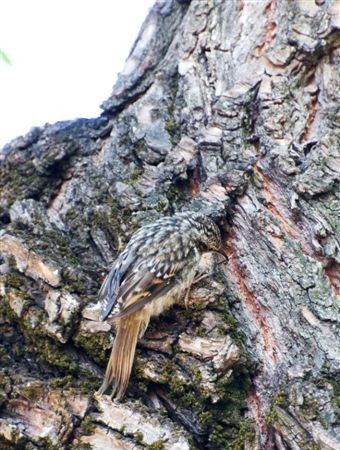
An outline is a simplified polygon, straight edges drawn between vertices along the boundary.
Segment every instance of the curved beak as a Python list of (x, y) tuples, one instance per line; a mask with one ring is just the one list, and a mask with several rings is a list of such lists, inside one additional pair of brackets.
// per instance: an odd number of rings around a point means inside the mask
[(221, 261), (221, 263), (224, 262), (228, 262), (229, 259), (227, 254), (223, 248), (218, 249), (220, 250), (214, 251), (217, 253), (223, 256), (224, 260), (225, 261)]

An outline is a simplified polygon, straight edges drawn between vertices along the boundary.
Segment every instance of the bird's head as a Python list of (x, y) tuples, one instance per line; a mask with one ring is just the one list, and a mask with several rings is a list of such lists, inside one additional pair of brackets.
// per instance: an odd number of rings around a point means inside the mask
[(208, 249), (206, 250), (215, 251), (223, 255), (227, 260), (227, 256), (225, 252), (222, 247), (222, 242), (221, 233), (219, 228), (212, 219), (205, 215), (198, 215), (197, 220), (200, 224), (200, 228), (201, 230), (199, 236), (200, 242)]
[(215, 223), (212, 220), (205, 216), (203, 216), (201, 221), (202, 225), (202, 232), (200, 235), (200, 239), (203, 244), (210, 250), (219, 251), (222, 245), (221, 234), (219, 229)]

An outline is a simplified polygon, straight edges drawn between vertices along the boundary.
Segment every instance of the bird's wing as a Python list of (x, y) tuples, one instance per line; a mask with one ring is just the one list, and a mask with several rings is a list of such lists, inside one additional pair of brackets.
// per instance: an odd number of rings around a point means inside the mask
[(172, 232), (171, 241), (163, 240), (158, 241), (155, 238), (152, 244), (142, 245), (137, 252), (137, 257), (135, 261), (129, 268), (124, 277), (122, 277), (120, 286), (117, 293), (117, 301), (114, 313), (114, 317), (121, 317), (141, 309), (148, 303), (167, 294), (179, 281), (178, 275), (184, 268), (195, 254), (195, 250), (193, 246), (182, 237), (180, 233)]
[(100, 304), (100, 309), (101, 311), (100, 316), (101, 320), (105, 320), (115, 306), (117, 301), (117, 294), (122, 278), (125, 274), (132, 261), (134, 260), (135, 256), (132, 252), (123, 252), (120, 256), (114, 263), (110, 271), (106, 277), (99, 291), (98, 296), (98, 301)]
[(158, 297), (164, 296), (175, 286), (177, 282), (173, 279), (165, 283), (155, 284), (150, 290), (136, 293), (131, 296), (126, 304), (121, 308), (120, 312), (114, 314), (114, 318), (118, 318), (126, 316), (143, 308), (147, 304)]

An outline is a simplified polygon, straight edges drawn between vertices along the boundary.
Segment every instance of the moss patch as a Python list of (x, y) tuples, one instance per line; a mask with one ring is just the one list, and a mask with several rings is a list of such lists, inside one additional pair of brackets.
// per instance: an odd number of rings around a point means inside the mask
[(29, 450), (30, 448), (27, 444), (27, 440), (23, 438), (20, 438), (18, 434), (17, 438), (15, 435), (15, 431), (13, 432), (12, 433), (12, 442), (9, 441), (2, 436), (0, 434), (0, 450)]
[(251, 384), (248, 369), (241, 365), (233, 368), (233, 377), (219, 378), (214, 384), (221, 400), (212, 404), (203, 391), (200, 391), (200, 381), (203, 376), (195, 371), (191, 380), (179, 378), (176, 374), (180, 371), (175, 361), (167, 361), (164, 365), (161, 381), (165, 386), (172, 401), (183, 414), (193, 418), (200, 431), (200, 435), (197, 439), (197, 444), (209, 450), (241, 449), (244, 444), (254, 439), (255, 433), (253, 424), (244, 417), (247, 409), (246, 396)]
[(145, 446), (145, 449), (150, 450), (162, 450), (164, 449), (164, 445), (165, 441), (163, 440), (158, 440), (150, 444)]
[(84, 333), (78, 334), (73, 339), (76, 346), (84, 349), (90, 358), (94, 360), (96, 363), (105, 364), (107, 360), (107, 350), (110, 346), (110, 341), (109, 336), (107, 332), (99, 332), (95, 333)]
[(96, 427), (96, 426), (93, 422), (90, 416), (86, 416), (83, 420), (81, 424), (80, 429), (81, 435), (92, 435)]

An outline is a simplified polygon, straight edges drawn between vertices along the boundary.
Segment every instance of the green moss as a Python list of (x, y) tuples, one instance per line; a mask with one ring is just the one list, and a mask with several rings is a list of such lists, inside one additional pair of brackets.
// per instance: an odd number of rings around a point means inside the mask
[(12, 438), (12, 442), (9, 441), (2, 436), (0, 434), (0, 450), (26, 450), (29, 448), (27, 444), (27, 440), (24, 438), (20, 438), (19, 433), (19, 432), (14, 431), (13, 430), (11, 440)]
[(179, 404), (188, 409), (195, 408), (199, 408), (201, 405), (199, 396), (195, 392), (191, 391), (184, 394), (179, 400)]
[(14, 256), (13, 255), (9, 255), (7, 261), (9, 268), (14, 269), (18, 268), (17, 267), (16, 260)]
[(320, 447), (315, 443), (312, 443), (308, 445), (306, 449), (307, 450), (319, 450)]
[(203, 378), (200, 369), (196, 368), (193, 371), (193, 375), (195, 383), (199, 385), (202, 381)]
[(6, 366), (10, 360), (10, 358), (6, 350), (5, 349), (0, 347), (0, 365), (2, 366)]
[(288, 406), (288, 402), (287, 398), (286, 393), (282, 390), (274, 397), (272, 403), (283, 408), (287, 408)]
[(185, 392), (188, 387), (188, 384), (174, 375), (173, 376), (170, 380), (169, 384), (172, 394), (179, 395), (184, 395)]
[[(247, 409), (246, 395), (251, 385), (249, 373), (247, 368), (243, 366), (239, 366), (234, 368), (232, 380), (228, 377), (219, 379), (215, 385), (221, 399), (220, 403), (210, 405), (209, 411), (211, 415), (204, 415), (201, 417), (202, 425), (204, 424), (209, 435), (208, 441), (213, 444), (207, 448), (218, 449), (223, 449), (236, 448), (248, 439), (251, 426), (244, 417), (245, 412)], [(245, 433), (247, 429), (249, 433)]]
[(175, 372), (177, 367), (176, 368), (176, 364), (171, 360), (167, 360), (163, 366), (162, 368), (162, 372), (160, 380), (161, 383), (169, 383)]
[(256, 434), (254, 425), (250, 422), (246, 421), (244, 421), (238, 431), (238, 434), (236, 438), (232, 440), (233, 441), (229, 444), (229, 448), (233, 450), (242, 450), (246, 448), (246, 444), (250, 444), (254, 442)]
[(67, 372), (76, 372), (77, 368), (76, 364), (70, 355), (64, 352), (59, 346), (55, 344), (52, 340), (45, 336), (42, 338), (35, 336), (33, 343), (35, 351), (37, 352), (43, 361), (49, 364), (57, 367)]
[(335, 399), (336, 403), (338, 408), (340, 408), (340, 396), (336, 396)]
[(312, 420), (317, 418), (318, 414), (318, 403), (316, 399), (309, 399), (305, 397), (303, 403), (300, 407), (303, 412), (304, 418), (307, 419)]
[(191, 195), (189, 191), (188, 186), (182, 182), (178, 181), (177, 183), (173, 183), (169, 188), (167, 192), (164, 192), (164, 194), (167, 198), (170, 204), (175, 204), (179, 206), (181, 206), (185, 204), (186, 203), (186, 199)]
[(227, 449), (229, 441), (228, 436), (225, 435), (225, 431), (223, 426), (221, 424), (217, 423), (218, 424), (214, 425), (210, 433), (209, 438), (209, 444), (213, 444), (213, 448), (220, 449)]
[(168, 202), (165, 200), (159, 200), (155, 208), (156, 211), (159, 212), (159, 213), (164, 211), (168, 206)]
[(20, 389), (20, 395), (24, 396), (23, 397), (32, 401), (40, 397), (42, 393), (43, 387), (42, 385), (30, 384), (32, 385), (28, 385)]
[(318, 450), (319, 448), (319, 446), (315, 443), (307, 439), (307, 436), (306, 438), (298, 439), (297, 440), (297, 444), (299, 448), (299, 449), (308, 450)]
[(42, 437), (44, 438), (40, 438), (38, 442), (39, 446), (45, 450), (63, 450), (63, 446), (60, 444), (54, 444), (50, 438), (48, 437)]
[[(111, 209), (109, 213), (105, 210), (100, 208), (94, 210), (91, 218), (91, 228), (99, 228), (104, 234), (106, 239), (111, 245), (114, 250), (119, 251), (128, 242), (128, 236), (121, 229), (129, 223), (129, 232), (133, 233), (137, 227), (134, 228), (130, 222), (131, 212), (129, 209), (120, 207), (117, 203), (116, 199), (111, 197), (107, 197), (100, 202), (109, 205)], [(83, 226), (81, 222), (79, 225)]]
[(142, 432), (141, 432), (138, 431), (133, 434), (134, 438), (138, 443), (142, 443), (144, 439), (144, 436)]
[(278, 417), (277, 413), (273, 407), (270, 407), (265, 417), (265, 423), (268, 425), (272, 423), (273, 422), (277, 421)]
[(71, 221), (77, 219), (79, 217), (79, 213), (77, 211), (73, 210), (70, 210), (66, 213), (66, 217), (68, 221)]
[(67, 237), (63, 233), (56, 229), (52, 231), (45, 231), (45, 237), (49, 242), (53, 242), (53, 252), (57, 252), (58, 255), (62, 256), (67, 263), (71, 265), (77, 265), (81, 263), (70, 247), (70, 243)]
[(6, 198), (8, 202), (8, 206), (9, 208), (14, 201), (26, 198), (31, 198), (38, 199), (44, 196), (44, 198), (48, 197), (53, 191), (57, 182), (54, 175), (49, 176), (48, 174), (42, 175), (37, 173), (37, 170), (32, 160), (11, 166), (4, 166), (0, 168), (0, 191), (6, 192)]
[(137, 181), (140, 177), (143, 172), (143, 170), (139, 168), (138, 168), (132, 172), (129, 177), (128, 181), (129, 183), (133, 183)]
[(26, 292), (21, 290), (15, 290), (17, 291), (13, 292), (15, 296), (16, 296), (23, 300), (28, 300), (30, 299), (30, 295)]
[[(226, 311), (223, 316), (223, 319), (226, 324), (228, 328), (228, 333), (232, 338), (236, 345), (241, 349), (243, 349), (245, 344), (245, 335), (242, 330), (239, 329), (237, 320), (228, 312)], [(223, 301), (224, 305), (226, 304), (225, 300)]]
[(92, 394), (92, 393), (97, 391), (101, 385), (102, 381), (102, 378), (98, 378), (98, 377), (88, 370), (80, 367), (79, 370), (79, 375), (80, 379), (78, 381), (78, 389), (79, 389), (85, 394)]
[(219, 424), (214, 425), (209, 437), (209, 448), (213, 449), (226, 450), (228, 449), (233, 450), (243, 450), (246, 446), (246, 444), (250, 444), (254, 442), (255, 436), (255, 429), (252, 423), (244, 419), (235, 434), (235, 430), (226, 428)]
[(170, 392), (169, 394), (178, 405), (187, 409), (198, 408), (201, 406), (200, 400), (200, 396), (193, 388), (188, 381), (179, 378), (175, 375), (178, 371), (178, 368), (175, 362), (170, 360), (167, 360), (162, 369), (162, 374), (160, 378), (160, 382), (166, 384), (169, 388)]
[(126, 434), (125, 433), (125, 429), (126, 427), (124, 424), (122, 427), (117, 430), (119, 434), (120, 433), (122, 435)]
[(2, 404), (6, 403), (7, 399), (7, 395), (10, 391), (11, 389), (11, 380), (7, 375), (4, 370), (0, 370), (0, 409), (2, 405)]
[(288, 402), (287, 395), (284, 389), (282, 388), (272, 399), (270, 407), (265, 417), (265, 421), (268, 425), (269, 424), (278, 420), (278, 415), (275, 406), (278, 406), (283, 409), (289, 407)]
[(66, 277), (63, 278), (65, 279), (67, 284), (64, 285), (64, 288), (70, 292), (72, 293), (73, 292), (79, 294), (79, 295), (84, 294), (87, 292), (87, 287), (86, 285), (81, 279), (71, 280)]
[(174, 119), (169, 119), (165, 124), (165, 128), (168, 133), (172, 136), (173, 136), (176, 134), (180, 127)]
[(207, 429), (210, 428), (213, 422), (213, 418), (214, 416), (212, 411), (204, 411), (200, 413), (198, 417), (199, 423), (203, 429)]
[(237, 366), (233, 368), (232, 379), (228, 374), (218, 379), (215, 384), (215, 387), (220, 396), (223, 401), (227, 402), (227, 406), (233, 404), (231, 410), (237, 410), (244, 409), (246, 405), (246, 392), (251, 388), (251, 383), (248, 369), (243, 366)]
[[(91, 372), (81, 367), (76, 358), (69, 354), (64, 346), (50, 337), (46, 336), (46, 330), (40, 325), (44, 317), (43, 311), (30, 308), (30, 310), (20, 318), (16, 316), (8, 305), (6, 301), (0, 301), (0, 316), (4, 321), (6, 329), (6, 341), (10, 347), (10, 355), (7, 354), (7, 346), (5, 347), (0, 345), (0, 359), (8, 366), (12, 356), (16, 359), (25, 361), (25, 358), (40, 361), (54, 367), (55, 378), (50, 381), (50, 386), (54, 388), (65, 388), (69, 389), (73, 388), (85, 393), (93, 393), (100, 387), (101, 380)], [(40, 390), (35, 386), (29, 386), (22, 389), (21, 393), (27, 398), (32, 398)], [(31, 321), (34, 317), (35, 326), (32, 327)], [(47, 368), (50, 377), (51, 368)], [(41, 365), (43, 373), (45, 365)]]
[(340, 383), (335, 379), (330, 378), (325, 376), (321, 376), (314, 379), (313, 380), (316, 385), (317, 386), (322, 388), (326, 387), (330, 385), (332, 387), (333, 393), (333, 397), (338, 408), (339, 407), (340, 409)]
[(70, 388), (72, 385), (73, 381), (73, 377), (71, 375), (67, 375), (63, 377), (58, 377), (50, 381), (49, 384), (52, 388)]
[[(229, 374), (216, 380), (214, 386), (220, 399), (217, 403), (211, 403), (210, 398), (204, 391), (204, 385), (201, 392), (202, 373), (197, 368), (192, 371), (192, 378), (183, 380), (176, 375), (179, 369), (175, 361), (167, 361), (163, 369), (161, 381), (169, 390), (169, 396), (184, 415), (186, 411), (197, 418), (200, 435), (197, 443), (208, 450), (240, 449), (244, 443), (253, 439), (254, 433), (252, 424), (245, 419), (247, 408), (246, 396), (251, 384), (247, 358), (244, 358), (239, 366), (233, 367), (233, 378)], [(231, 319), (232, 324), (236, 327), (236, 322)]]
[[(23, 316), (19, 318), (11, 312), (11, 309), (6, 302), (0, 302), (0, 316), (10, 324), (12, 334), (15, 338), (12, 343), (9, 339), (11, 347), (11, 353), (15, 358), (24, 359), (30, 357), (34, 360), (40, 361), (56, 368), (56, 375), (68, 375), (51, 381), (51, 385), (55, 387), (64, 387), (71, 385), (71, 374), (80, 376), (81, 371), (77, 361), (66, 351), (65, 347), (58, 342), (54, 336), (50, 337), (46, 335), (46, 331), (41, 325), (45, 317), (44, 311), (32, 307)], [(32, 393), (28, 391), (23, 392), (29, 399)], [(7, 334), (11, 340), (11, 334)], [(35, 353), (34, 357), (31, 353)]]
[(93, 434), (96, 427), (96, 426), (93, 422), (90, 416), (86, 416), (83, 420), (81, 424), (80, 429), (82, 435), (91, 435)]
[(143, 365), (139, 363), (138, 352), (137, 350), (137, 358), (136, 356), (134, 367), (133, 365), (132, 377), (131, 377), (133, 384), (137, 386), (139, 391), (142, 392), (146, 393), (148, 389), (148, 384), (149, 384), (147, 379), (145, 379), (143, 367)]
[(178, 370), (176, 363), (170, 360), (167, 360), (164, 365), (162, 369), (162, 373), (160, 378), (160, 382), (169, 385), (172, 394), (176, 395), (183, 395), (186, 391), (188, 387), (188, 383), (184, 380), (180, 379), (175, 375)]
[(79, 442), (74, 444), (73, 443), (70, 447), (70, 450), (91, 450), (93, 448), (91, 444)]
[(20, 287), (25, 286), (26, 282), (26, 278), (22, 275), (18, 273), (11, 273), (6, 275), (5, 280), (6, 285), (19, 289)]
[(158, 440), (150, 444), (145, 446), (144, 448), (148, 450), (162, 450), (164, 449), (164, 445), (165, 441), (163, 440)]
[[(238, 326), (237, 320), (231, 314), (227, 312), (224, 313), (223, 318), (224, 322), (228, 325), (228, 331), (230, 332), (235, 332), (233, 331), (237, 330)], [(223, 301), (223, 304), (225, 304), (225, 298)]]
[(4, 296), (0, 296), (0, 316), (3, 320), (4, 322), (11, 323), (16, 323), (18, 319), (18, 317), (14, 311), (12, 309), (7, 302), (5, 297)]
[(85, 333), (79, 334), (73, 338), (76, 346), (83, 348), (86, 352), (96, 363), (100, 363), (104, 364), (107, 360), (107, 353), (106, 349), (110, 346), (110, 342), (109, 338), (108, 333), (104, 332), (99, 332), (95, 333)]

